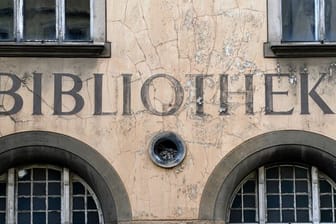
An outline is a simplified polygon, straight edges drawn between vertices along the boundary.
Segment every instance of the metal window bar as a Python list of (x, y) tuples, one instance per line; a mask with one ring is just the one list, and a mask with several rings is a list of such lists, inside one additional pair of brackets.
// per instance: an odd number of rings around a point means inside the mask
[(15, 222), (15, 207), (14, 203), (15, 193), (15, 170), (12, 168), (8, 170), (7, 191), (7, 207), (8, 207), (6, 215), (7, 217), (7, 224), (14, 224)]
[(62, 192), (61, 205), (61, 219), (62, 223), (70, 223), (70, 184), (69, 171), (67, 168), (63, 168), (62, 178), (63, 180)]
[[(319, 173), (319, 181), (323, 181), (327, 182), (330, 186), (330, 193), (326, 192), (319, 192), (319, 197), (324, 196), (330, 196), (331, 198), (331, 205), (332, 206), (328, 207), (319, 208), (318, 212), (325, 210), (332, 210), (332, 223), (335, 223), (336, 221), (336, 210), (335, 212), (336, 206), (335, 202), (336, 203), (335, 199), (336, 195), (336, 189), (335, 191), (336, 184), (334, 181), (324, 174), (323, 173)], [(329, 223), (327, 222), (322, 222), (325, 223)]]
[[(23, 37), (24, 29), (24, 11), (23, 13), (24, 0), (13, 0), (14, 4), (14, 25), (13, 30), (14, 34), (14, 38), (16, 42), (20, 42), (24, 40), (24, 35)], [(65, 0), (55, 0), (56, 12), (56, 39), (57, 42), (61, 43), (66, 41), (65, 38), (65, 28), (66, 24), (65, 11)], [(93, 13), (94, 1), (90, 0), (90, 40), (92, 40), (94, 35), (93, 32), (94, 28), (93, 27), (94, 16)], [(25, 42), (34, 41), (55, 41), (55, 40), (25, 40)]]
[[(54, 194), (49, 194), (48, 185), (50, 183), (60, 183), (61, 187), (61, 192), (59, 196), (61, 198), (61, 210), (59, 211), (61, 216), (61, 223), (71, 223), (71, 210), (70, 206), (72, 197), (71, 198), (70, 184), (73, 180), (80, 183), (84, 186), (85, 190), (83, 197), (85, 197), (85, 223), (87, 223), (88, 216), (88, 212), (95, 212), (98, 214), (99, 224), (104, 224), (103, 217), (100, 205), (97, 198), (92, 190), (83, 180), (76, 176), (70, 177), (70, 171), (66, 168), (61, 169), (52, 167), (51, 169), (59, 171), (61, 174), (61, 180), (48, 180), (48, 171), (51, 166), (34, 166), (23, 168), (26, 170), (30, 170), (30, 178), (26, 180), (22, 180), (16, 179), (15, 168), (9, 169), (7, 173), (0, 176), (0, 181), (6, 182), (7, 193), (6, 200), (6, 224), (13, 224), (18, 223), (17, 219), (18, 209), (18, 203), (14, 203), (19, 199), (18, 190), (18, 183), (26, 183), (30, 185), (30, 191), (29, 195), (24, 195), (21, 197), (29, 197), (30, 201), (30, 211), (26, 210), (22, 211), (30, 214), (30, 223), (33, 223), (33, 212), (40, 211), (46, 213), (46, 223), (48, 223), (48, 212), (56, 210), (50, 210), (48, 206), (48, 197), (58, 196)], [(46, 208), (43, 210), (34, 210), (33, 204), (33, 200), (34, 196), (33, 187), (34, 183), (46, 183), (46, 195), (42, 195), (46, 198), (45, 204)], [(34, 168), (40, 168), (45, 169), (46, 173), (46, 180), (34, 180)], [(96, 207), (96, 209), (89, 209), (87, 205), (87, 201), (89, 197), (92, 197)]]
[[(276, 168), (277, 178), (272, 178), (266, 177), (266, 180), (273, 181), (277, 182), (278, 189), (278, 193), (266, 192), (265, 187), (264, 188), (264, 192), (262, 191), (263, 189), (259, 188), (259, 193), (260, 191), (262, 195), (259, 196), (259, 198), (262, 198), (263, 193), (267, 199), (267, 195), (272, 196), (278, 196), (279, 200), (279, 207), (275, 208), (268, 208), (264, 210), (271, 211), (279, 211), (279, 221), (284, 223), (283, 216), (283, 211), (292, 211), (294, 216), (294, 222), (298, 222), (298, 218), (297, 216), (299, 210), (308, 210), (308, 219), (311, 220), (311, 202), (309, 199), (311, 195), (309, 176), (309, 171), (304, 167), (293, 165), (282, 165), (280, 166), (273, 166), (266, 169)], [(308, 197), (308, 207), (302, 207), (298, 208), (297, 203), (297, 196), (302, 195)], [(285, 193), (287, 192), (282, 192), (282, 181), (290, 181), (293, 185), (293, 192)], [(296, 185), (297, 181), (303, 181), (307, 183), (307, 192), (300, 192), (296, 189)], [(287, 196), (293, 196), (293, 207), (286, 208), (283, 204), (284, 204), (284, 198)], [(305, 178), (300, 177), (300, 178), (296, 176), (296, 168), (305, 169), (307, 173), (307, 177)], [(285, 177), (281, 176), (281, 169), (286, 167), (291, 168), (291, 177)], [(262, 215), (266, 216), (267, 214), (260, 213), (260, 220), (263, 219)], [(263, 171), (263, 167), (259, 169)], [(259, 171), (259, 175), (263, 172)], [(263, 203), (266, 205), (267, 201)], [(263, 185), (258, 185), (261, 186)]]
[[(36, 179), (34, 178), (34, 174), (37, 170), (37, 168), (31, 168), (25, 170), (30, 170), (30, 179), (28, 180), (17, 180), (16, 187), (20, 183), (26, 184), (30, 184), (30, 195), (19, 195), (18, 192), (18, 187), (16, 188), (16, 192), (17, 196), (15, 197), (17, 202), (20, 198), (29, 198), (30, 202), (30, 209), (28, 210), (23, 210), (19, 211), (18, 206), (17, 208), (16, 206), (17, 220), (20, 213), (28, 213), (29, 211), (30, 217), (30, 222), (34, 224), (34, 213), (39, 212), (44, 213), (45, 215), (45, 222), (48, 223), (49, 214), (50, 216), (49, 212), (55, 211), (60, 213), (60, 216), (62, 211), (60, 210), (53, 210), (49, 209), (49, 205), (48, 200), (52, 198), (57, 197), (62, 198), (61, 193), (60, 191), (60, 195), (51, 194), (51, 192), (49, 192), (49, 184), (56, 183), (60, 185), (61, 188), (61, 179), (59, 180), (49, 180), (48, 177), (48, 173), (50, 169), (46, 168), (40, 168), (38, 169), (43, 169), (45, 173), (45, 179), (41, 180)], [(44, 200), (45, 207), (44, 209), (40, 209), (34, 208), (34, 200), (36, 199), (40, 199)], [(34, 189), (37, 185), (38, 184), (45, 184), (44, 188), (45, 194), (34, 193)]]
[(320, 222), (320, 218), (319, 199), (319, 195), (318, 176), (318, 171), (316, 167), (312, 167), (311, 169), (312, 187), (312, 220), (313, 224), (316, 224)]
[[(227, 218), (228, 219), (228, 223), (230, 223), (230, 219), (231, 211), (237, 211), (241, 212), (240, 215), (240, 222), (234, 222), (235, 224), (238, 223), (251, 223), (251, 222), (247, 222), (244, 217), (244, 212), (249, 211), (253, 211), (255, 214), (255, 218), (254, 218), (256, 222), (252, 222), (253, 223), (258, 223), (258, 215), (259, 217), (258, 210), (258, 188), (256, 176), (255, 172), (246, 177), (239, 185), (236, 189), (234, 195), (233, 193), (234, 196), (231, 201), (230, 211)], [(254, 192), (252, 193), (248, 192), (244, 192), (244, 188), (245, 184), (250, 181), (254, 181)], [(254, 198), (254, 207), (251, 207), (244, 204), (244, 196), (253, 196)], [(238, 208), (233, 208), (232, 206), (236, 197), (239, 197), (240, 199), (241, 206)], [(96, 197), (93, 195), (92, 195), (92, 196)], [(96, 198), (93, 199), (96, 200)]]
[[(325, 210), (332, 210), (332, 222), (323, 222), (326, 223), (336, 223), (336, 206), (335, 204), (336, 192), (335, 188), (336, 184), (330, 178), (319, 172), (319, 170), (315, 167), (311, 167), (311, 169), (307, 169), (307, 167), (305, 167), (294, 165), (281, 165), (277, 166), (278, 178), (270, 178), (270, 180), (277, 180), (279, 193), (272, 193), (269, 195), (279, 195), (280, 199), (280, 205), (277, 209), (280, 213), (284, 209), (281, 204), (282, 200), (283, 200), (282, 196), (289, 194), (287, 193), (281, 193), (281, 180), (292, 180), (294, 185), (293, 186), (293, 193), (288, 193), (295, 198), (295, 207), (294, 205), (295, 214), (298, 209), (302, 209), (297, 207), (297, 203), (296, 198), (297, 195), (307, 195), (309, 200), (308, 207), (303, 209), (308, 209), (309, 213), (309, 221), (314, 224), (321, 223), (320, 215), (320, 211)], [(262, 224), (266, 222), (266, 214), (267, 208), (264, 207), (267, 203), (265, 199), (268, 193), (266, 191), (266, 182), (265, 167), (260, 167), (258, 171), (258, 186), (257, 197), (258, 199), (256, 207), (256, 211), (259, 215), (259, 217), (256, 221)], [(245, 179), (233, 195), (235, 196), (239, 195), (241, 198), (242, 204), (241, 208), (242, 212), (241, 222), (244, 223), (243, 214), (244, 207), (243, 202), (243, 196), (244, 194), (243, 189), (244, 183), (251, 179), (250, 175)], [(319, 199), (321, 195), (326, 195), (331, 197), (332, 205), (329, 207), (320, 208), (320, 201)], [(280, 168), (285, 166), (293, 168), (293, 178), (281, 178), (281, 170)], [(308, 188), (306, 192), (297, 192), (296, 185), (296, 180), (301, 181), (307, 181)], [(319, 183), (322, 180), (327, 181), (330, 186), (330, 192), (321, 193)], [(300, 168), (306, 169), (307, 175), (305, 178), (301, 177), (297, 177), (295, 171), (295, 167)], [(281, 215), (280, 217), (280, 222), (283, 222)], [(297, 222), (297, 216), (295, 216), (295, 222)], [(230, 212), (235, 209), (230, 208)], [(232, 206), (233, 199), (236, 197), (233, 197), (231, 204)]]
[[(99, 224), (104, 224), (103, 219), (103, 218), (101, 210), (99, 202), (98, 204), (98, 199), (92, 190), (82, 179), (77, 176), (74, 175), (71, 179), (72, 185), (71, 189), (72, 195), (71, 193), (71, 198), (70, 202), (72, 203), (72, 220), (73, 218), (73, 213), (76, 212), (84, 212), (85, 222), (85, 224), (89, 223), (88, 222), (88, 213), (91, 212), (96, 212), (98, 216), (99, 222)], [(74, 209), (73, 206), (73, 200), (74, 196), (79, 198), (83, 198), (84, 200), (84, 209)], [(73, 195), (73, 183), (77, 183), (76, 182), (80, 184), (84, 187), (84, 194), (79, 194)], [(88, 198), (91, 197), (94, 201), (96, 208), (97, 209), (89, 209), (88, 206)]]
[(265, 224), (266, 222), (266, 215), (265, 211), (266, 207), (265, 192), (266, 192), (265, 185), (265, 171), (264, 167), (260, 167), (258, 171), (258, 193), (259, 203), (258, 201), (259, 209), (259, 223), (261, 224)]

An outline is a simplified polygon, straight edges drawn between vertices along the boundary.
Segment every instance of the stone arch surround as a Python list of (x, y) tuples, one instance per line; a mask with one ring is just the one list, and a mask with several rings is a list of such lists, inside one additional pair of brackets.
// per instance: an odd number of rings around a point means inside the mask
[(105, 224), (114, 224), (120, 221), (130, 221), (132, 218), (131, 208), (128, 196), (124, 186), (118, 174), (106, 159), (94, 149), (82, 142), (71, 137), (56, 133), (41, 131), (28, 131), (4, 136), (0, 138), (0, 173), (4, 172), (9, 168), (22, 165), (35, 163), (52, 164), (66, 167), (81, 176), (91, 187), (95, 192), (100, 202), (102, 209)]
[(284, 130), (266, 133), (252, 138), (246, 141), (235, 148), (222, 159), (217, 165), (208, 179), (202, 194), (199, 212), (199, 220), (216, 220), (225, 222), (228, 208), (230, 204), (230, 199), (233, 192), (243, 178), (251, 172), (261, 166), (272, 163), (302, 163), (315, 166), (335, 180), (336, 180), (336, 141), (328, 137), (315, 133), (299, 130)]

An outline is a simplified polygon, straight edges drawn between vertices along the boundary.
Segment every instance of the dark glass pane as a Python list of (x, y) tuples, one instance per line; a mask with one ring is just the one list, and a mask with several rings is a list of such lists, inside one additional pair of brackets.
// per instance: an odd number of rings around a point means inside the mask
[(321, 210), (321, 222), (332, 222), (332, 210)]
[(56, 40), (56, 19), (55, 0), (24, 0), (24, 39), (29, 40)]
[(30, 220), (30, 213), (18, 213), (18, 223), (23, 223), (21, 224), (25, 223), (27, 224), (31, 223)]
[(88, 212), (88, 224), (98, 224), (99, 222), (99, 217), (98, 212)]
[(320, 180), (319, 183), (320, 189), (320, 193), (331, 193), (331, 185), (325, 180)]
[(230, 213), (230, 222), (233, 223), (241, 223), (242, 221), (242, 211), (240, 210), (231, 210)]
[(293, 222), (295, 221), (294, 210), (283, 210), (282, 213), (282, 222)]
[(297, 210), (297, 222), (309, 222), (309, 210)]
[(294, 208), (294, 196), (290, 195), (285, 195), (283, 196), (282, 197), (282, 207), (285, 208)]
[(286, 178), (289, 179), (287, 178), (292, 179), (293, 177), (293, 167), (283, 166), (285, 167), (280, 167), (280, 174), (282, 179)]
[(282, 0), (282, 23), (283, 41), (316, 41), (315, 34), (315, 30), (316, 26), (315, 21), (315, 9), (314, 0)]
[(73, 195), (76, 195), (80, 194), (84, 195), (85, 193), (85, 188), (81, 183), (77, 182), (73, 182)]
[(266, 178), (269, 179), (278, 179), (279, 176), (278, 167), (274, 167), (274, 168), (267, 169), (266, 172)]
[(42, 197), (44, 198), (35, 198), (37, 197), (33, 198), (33, 209), (36, 210), (45, 210), (46, 208), (46, 198)]
[(65, 34), (66, 36), (66, 40), (86, 40), (84, 41), (90, 40), (90, 0), (66, 0), (65, 3), (65, 10), (66, 30)]
[(330, 195), (320, 195), (320, 207), (323, 208), (331, 208), (332, 206), (332, 196)]
[(36, 224), (46, 224), (46, 213), (44, 212), (33, 212), (33, 223)]
[(5, 213), (0, 213), (0, 224), (7, 224), (5, 223), (6, 217)]
[(279, 182), (277, 181), (267, 181), (266, 184), (266, 192), (269, 193), (278, 193), (279, 191)]
[(88, 197), (87, 200), (87, 209), (97, 209), (96, 204), (93, 198), (92, 197)]
[(250, 180), (246, 182), (243, 186), (243, 193), (254, 193), (255, 191), (255, 182), (254, 180)]
[(297, 195), (296, 198), (296, 204), (297, 208), (308, 208), (309, 204), (309, 202), (308, 195)]
[(0, 209), (1, 211), (5, 211), (6, 209), (6, 198), (0, 198)]
[(51, 195), (60, 195), (61, 193), (61, 183), (59, 182), (57, 183), (48, 183), (48, 194)]
[(244, 222), (255, 222), (256, 220), (256, 211), (254, 210), (244, 210)]
[(6, 196), (6, 183), (0, 183), (0, 196)]
[(83, 212), (73, 212), (73, 224), (81, 224), (85, 223), (85, 213)]
[(82, 197), (73, 197), (73, 209), (85, 209), (85, 205), (84, 198)]
[(279, 196), (277, 195), (271, 195), (267, 196), (267, 208), (278, 208), (280, 207), (280, 203)]
[(61, 222), (61, 216), (60, 212), (49, 212), (48, 215), (48, 224), (60, 224)]
[(329, 41), (335, 41), (336, 39), (336, 4), (335, 0), (325, 0), (325, 30), (326, 34), (325, 39)]
[(241, 208), (241, 195), (236, 195), (236, 196), (232, 204), (232, 208)]
[(281, 181), (281, 192), (284, 193), (293, 193), (293, 181)]
[(48, 180), (61, 180), (61, 172), (56, 170), (48, 169)]
[(44, 169), (39, 168), (35, 168), (34, 170), (33, 168), (33, 180), (46, 180), (46, 170)]
[(256, 205), (255, 200), (255, 196), (253, 195), (245, 195), (243, 196), (244, 208), (255, 208)]
[(55, 197), (49, 197), (48, 200), (48, 209), (51, 210), (61, 210), (61, 198), (59, 197), (53, 198)]
[(30, 210), (30, 198), (18, 198), (18, 210)]
[(308, 175), (307, 169), (296, 167), (295, 168), (295, 176), (297, 179), (300, 178), (306, 178), (308, 177), (307, 173)]
[(280, 222), (280, 211), (276, 210), (268, 210), (267, 213), (267, 221), (270, 222)]
[(29, 196), (31, 193), (31, 187), (30, 183), (18, 183), (18, 195), (25, 195)]
[(13, 38), (13, 27), (14, 15), (13, 4), (13, 0), (1, 0), (0, 3), (0, 41), (3, 40), (12, 40)]
[(46, 195), (46, 184), (44, 183), (34, 183), (33, 186), (33, 194), (36, 195)]
[(21, 169), (23, 170), (19, 170), (18, 173), (18, 177), (19, 181), (30, 181), (31, 179), (31, 170), (29, 169)]
[(295, 181), (295, 184), (296, 192), (308, 192), (308, 182), (306, 181)]

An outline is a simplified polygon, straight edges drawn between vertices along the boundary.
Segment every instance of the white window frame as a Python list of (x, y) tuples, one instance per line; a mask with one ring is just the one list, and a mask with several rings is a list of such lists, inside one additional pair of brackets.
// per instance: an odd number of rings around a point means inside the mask
[(315, 15), (316, 13), (315, 21), (317, 25), (316, 39), (318, 40), (310, 42), (283, 42), (282, 39), (282, 9), (281, 11), (282, 0), (267, 0), (267, 17), (268, 21), (267, 25), (268, 33), (267, 37), (267, 41), (264, 45), (264, 57), (268, 58), (279, 57), (317, 57), (332, 56), (336, 56), (336, 42), (324, 42), (325, 30), (325, 23), (320, 21), (325, 21), (324, 5), (325, 7), (325, 0), (315, 0), (315, 5), (318, 5), (320, 7), (315, 7)]
[[(15, 205), (16, 204), (17, 196), (15, 193), (16, 183), (16, 170), (38, 168), (59, 170), (61, 173), (61, 182), (62, 186), (61, 191), (61, 224), (67, 224), (72, 223), (72, 194), (70, 185), (73, 181), (80, 182), (90, 194), (96, 204), (99, 218), (99, 224), (104, 224), (102, 211), (98, 199), (91, 188), (87, 185), (83, 179), (72, 173), (66, 168), (62, 168), (49, 165), (32, 165), (32, 166), (17, 168), (11, 168), (4, 174), (0, 176), (0, 180), (7, 183), (6, 208), (6, 224), (13, 224), (17, 223), (17, 217)], [(88, 212), (86, 208), (85, 210), (86, 214)], [(87, 220), (83, 223), (83, 224), (87, 223)]]
[(55, 0), (56, 6), (56, 40), (25, 40), (23, 36), (23, 22), (24, 18), (23, 11), (23, 0), (14, 0), (14, 28), (13, 26), (15, 42), (4, 41), (0, 41), (0, 56), (7, 57), (62, 57), (109, 57), (111, 56), (111, 47), (109, 42), (107, 42), (106, 33), (106, 0), (90, 0), (90, 41), (73, 41), (65, 39), (65, 0)]
[[(237, 192), (245, 184), (247, 180), (249, 180), (252, 175), (255, 175), (257, 182), (257, 187), (258, 189), (256, 193), (256, 197), (259, 201), (256, 201), (256, 211), (258, 212), (257, 221), (258, 224), (266, 224), (266, 223), (270, 224), (270, 222), (266, 222), (266, 181), (266, 177), (265, 172), (266, 168), (263, 166), (258, 168), (258, 171), (253, 172), (246, 177), (238, 186), (232, 195), (227, 217), (227, 222), (229, 224), (231, 207), (234, 199), (235, 199)], [(309, 204), (310, 204), (311, 222), (308, 223), (316, 224), (320, 224), (320, 190), (319, 181), (321, 176), (328, 181), (331, 187), (335, 187), (336, 183), (323, 173), (319, 171), (317, 167), (312, 166), (311, 168), (307, 167), (311, 176), (310, 178), (311, 182), (310, 184), (311, 192), (311, 196)], [(287, 165), (292, 165), (291, 163)]]

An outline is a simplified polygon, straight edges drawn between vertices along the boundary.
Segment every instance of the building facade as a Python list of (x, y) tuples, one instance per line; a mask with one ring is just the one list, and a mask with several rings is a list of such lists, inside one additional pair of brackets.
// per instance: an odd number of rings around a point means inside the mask
[(56, 223), (91, 224), (181, 224), (268, 223), (336, 223), (336, 114), (335, 84), (336, 80), (336, 43), (335, 3), (331, 0), (168, 0), (0, 0), (0, 224)]

